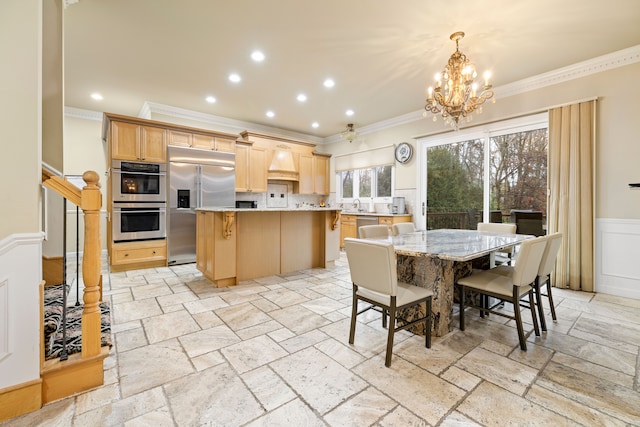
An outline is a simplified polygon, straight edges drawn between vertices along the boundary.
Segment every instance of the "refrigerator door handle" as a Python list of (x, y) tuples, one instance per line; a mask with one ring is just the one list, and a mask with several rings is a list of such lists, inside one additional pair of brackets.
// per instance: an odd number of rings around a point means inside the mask
[(201, 195), (202, 191), (201, 186), (202, 186), (201, 177), (201, 166), (197, 164), (196, 169), (196, 174), (195, 178), (196, 182), (195, 181), (196, 208), (200, 208), (201, 206)]

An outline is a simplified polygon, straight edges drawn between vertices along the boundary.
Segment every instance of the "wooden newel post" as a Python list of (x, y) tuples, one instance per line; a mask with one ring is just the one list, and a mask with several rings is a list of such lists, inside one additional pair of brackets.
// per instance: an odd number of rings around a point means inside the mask
[(83, 297), (84, 307), (82, 318), (82, 358), (89, 357), (100, 354), (101, 348), (101, 315), (99, 306), (100, 294), (101, 250), (100, 212), (102, 201), (102, 197), (99, 184), (99, 175), (94, 171), (86, 171), (83, 175), (83, 179), (87, 185), (82, 189), (81, 198), (81, 207), (84, 213), (84, 246), (82, 264), (82, 270), (84, 285), (84, 293)]

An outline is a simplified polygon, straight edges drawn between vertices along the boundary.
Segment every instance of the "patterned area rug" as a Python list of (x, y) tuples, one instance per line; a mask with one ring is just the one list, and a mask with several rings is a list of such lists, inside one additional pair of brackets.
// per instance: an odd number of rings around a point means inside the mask
[[(45, 350), (45, 360), (48, 360), (60, 357), (63, 347), (62, 317), (63, 313), (63, 285), (55, 285), (44, 287), (44, 328)], [(81, 323), (83, 306), (71, 306), (67, 308), (66, 333), (66, 347), (68, 355), (81, 352)], [(111, 347), (112, 343), (110, 329), (111, 320), (110, 317), (110, 305), (106, 302), (101, 302), (99, 305), (101, 312), (101, 346), (107, 346)]]

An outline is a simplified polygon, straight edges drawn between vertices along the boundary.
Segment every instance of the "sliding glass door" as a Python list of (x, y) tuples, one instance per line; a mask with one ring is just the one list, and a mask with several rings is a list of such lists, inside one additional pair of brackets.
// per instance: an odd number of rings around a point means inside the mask
[(420, 148), (420, 180), (418, 201), (422, 207), (422, 212), (416, 212), (416, 223), (427, 229), (451, 228), (464, 229), (475, 229), (478, 222), (514, 222), (517, 212), (526, 212), (527, 221), (535, 218), (541, 228), (546, 222), (547, 198), (547, 114), (538, 115), (497, 123), (476, 129), (464, 130), (444, 135), (419, 139)]

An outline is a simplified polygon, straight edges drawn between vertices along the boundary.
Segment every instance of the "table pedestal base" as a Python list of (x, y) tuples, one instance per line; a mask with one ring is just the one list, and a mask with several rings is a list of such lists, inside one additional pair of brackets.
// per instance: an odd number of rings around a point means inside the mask
[[(398, 280), (410, 284), (432, 290), (434, 294), (432, 301), (432, 335), (437, 336), (442, 336), (453, 330), (453, 318), (454, 290), (456, 281), (471, 274), (473, 268), (487, 268), (489, 261), (489, 256), (469, 261), (456, 261), (444, 260), (434, 256), (418, 255), (412, 256), (397, 254)], [(417, 306), (405, 310), (401, 313), (402, 317), (408, 320), (424, 315), (426, 308)], [(414, 333), (424, 335), (424, 325), (420, 324), (408, 329)]]

